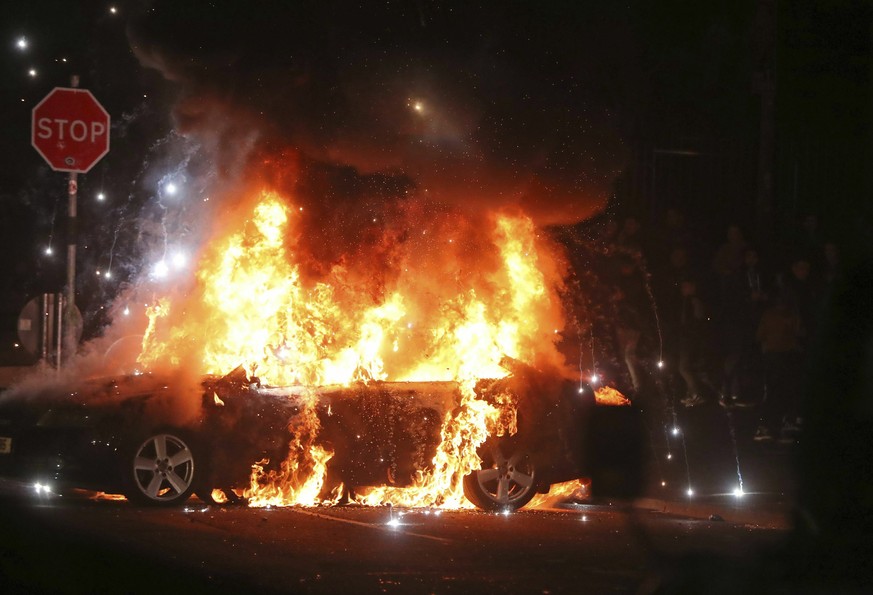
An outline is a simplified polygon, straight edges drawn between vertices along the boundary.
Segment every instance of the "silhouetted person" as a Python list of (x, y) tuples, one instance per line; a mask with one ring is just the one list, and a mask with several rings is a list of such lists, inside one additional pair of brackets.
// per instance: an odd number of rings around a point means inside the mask
[(755, 441), (772, 440), (779, 430), (788, 439), (792, 438), (791, 434), (797, 430), (796, 423), (798, 417), (797, 400), (799, 391), (802, 387), (801, 377), (803, 372), (803, 353), (800, 342), (801, 334), (801, 322), (790, 295), (782, 292), (764, 312), (757, 330), (757, 338), (760, 343), (764, 361), (766, 390), (762, 410), (760, 425), (755, 436)]

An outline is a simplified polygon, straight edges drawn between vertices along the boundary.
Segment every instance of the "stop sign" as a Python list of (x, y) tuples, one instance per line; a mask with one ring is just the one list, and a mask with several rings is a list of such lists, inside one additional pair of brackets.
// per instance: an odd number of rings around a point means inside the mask
[(58, 87), (52, 90), (32, 111), (32, 145), (55, 171), (87, 173), (109, 150), (109, 115), (89, 91), (83, 89)]

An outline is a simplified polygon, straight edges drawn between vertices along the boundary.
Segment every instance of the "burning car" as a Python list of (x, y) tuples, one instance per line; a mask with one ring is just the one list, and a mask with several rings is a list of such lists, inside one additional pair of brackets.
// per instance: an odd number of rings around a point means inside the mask
[[(598, 474), (598, 448), (591, 450), (593, 430), (603, 426), (603, 413), (632, 416), (632, 408), (598, 406), (590, 386), (549, 378), (520, 365), (515, 373), (499, 380), (478, 380), (467, 399), (464, 386), (456, 382), (376, 382), (316, 387), (265, 387), (239, 369), (224, 377), (207, 377), (200, 383), (202, 407), (193, 419), (183, 422), (173, 405), (177, 388), (167, 380), (147, 374), (86, 381), (72, 391), (44, 390), (42, 394), (0, 401), (0, 473), (44, 485), (69, 486), (122, 494), (134, 502), (158, 505), (180, 504), (195, 493), (203, 499), (243, 496), (253, 505), (355, 501), (371, 504), (389, 502), (411, 505), (463, 505), (450, 500), (461, 492), (473, 505), (486, 510), (515, 510), (527, 504), (537, 492), (547, 492), (551, 484)], [(491, 436), (449, 431), (476, 407), (492, 407), (500, 411)], [(477, 455), (470, 460), (449, 460), (454, 454), (446, 450), (446, 431), (454, 437), (447, 442), (469, 441)]]

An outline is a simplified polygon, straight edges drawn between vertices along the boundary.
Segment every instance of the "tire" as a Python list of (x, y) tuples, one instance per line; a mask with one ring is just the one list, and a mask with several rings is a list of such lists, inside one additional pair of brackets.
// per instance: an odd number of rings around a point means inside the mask
[(482, 469), (474, 472), (464, 478), (463, 484), (465, 496), (476, 506), (487, 511), (515, 511), (527, 504), (537, 494), (538, 478), (536, 464), (528, 451), (511, 438), (502, 437), (489, 439), (480, 450), (482, 461)]
[(143, 504), (163, 506), (177, 505), (185, 502), (195, 490), (195, 484), (200, 470), (195, 464), (197, 457), (189, 439), (181, 432), (174, 430), (154, 432), (131, 450), (125, 461), (125, 479), (128, 486), (125, 493), (129, 500)]

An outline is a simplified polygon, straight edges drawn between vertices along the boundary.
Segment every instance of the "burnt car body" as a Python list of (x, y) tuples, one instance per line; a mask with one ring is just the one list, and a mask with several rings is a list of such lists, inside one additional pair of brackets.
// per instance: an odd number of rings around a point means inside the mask
[[(194, 493), (209, 501), (213, 488), (229, 491), (250, 485), (254, 462), (275, 471), (287, 456), (293, 440), (318, 444), (333, 453), (324, 487), (325, 493), (341, 483), (349, 493), (364, 486), (408, 486), (433, 462), (445, 418), (456, 413), (463, 402), (457, 382), (374, 382), (345, 386), (265, 388), (239, 370), (223, 378), (206, 377), (198, 387), (200, 404), (197, 414), (182, 424), (174, 384), (150, 375), (91, 380), (70, 391), (48, 389), (21, 399), (5, 395), (0, 406), (0, 475), (38, 483), (125, 494), (131, 500), (151, 504), (178, 504)], [(479, 449), (483, 467), (464, 478), (464, 492), (475, 505), (487, 510), (520, 508), (538, 492), (547, 492), (551, 484), (599, 474), (598, 461), (616, 455), (613, 446), (596, 437), (611, 433), (609, 418), (617, 418), (625, 426), (635, 418), (630, 408), (597, 406), (590, 386), (566, 381), (544, 380), (525, 370), (504, 379), (478, 382), (477, 397), (492, 402), (512, 394), (517, 408), (518, 432), (489, 438)], [(620, 492), (636, 473), (623, 458), (601, 484), (606, 486), (617, 479)], [(317, 417), (316, 430), (300, 419)]]

